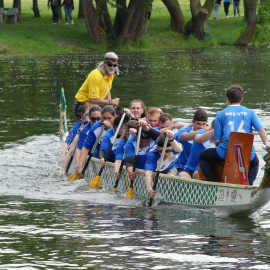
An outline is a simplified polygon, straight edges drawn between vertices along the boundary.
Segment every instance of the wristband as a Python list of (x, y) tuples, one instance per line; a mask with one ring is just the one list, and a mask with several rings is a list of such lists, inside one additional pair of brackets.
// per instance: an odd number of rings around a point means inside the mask
[(173, 138), (172, 140), (168, 140), (169, 143), (170, 141), (170, 143), (174, 141), (176, 139)]

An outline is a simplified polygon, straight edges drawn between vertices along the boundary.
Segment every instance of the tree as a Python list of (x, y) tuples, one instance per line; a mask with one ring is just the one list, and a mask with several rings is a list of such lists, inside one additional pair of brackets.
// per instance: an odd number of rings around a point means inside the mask
[(79, 7), (78, 14), (78, 18), (84, 18), (83, 5), (83, 0), (79, 0)]
[(34, 17), (36, 18), (40, 18), (40, 14), (38, 6), (38, 0), (33, 0), (33, 7)]
[[(84, 15), (86, 24), (89, 34), (93, 41), (97, 43), (101, 43), (105, 41), (109, 47), (118, 44), (121, 46), (129, 46), (130, 42), (134, 41), (139, 38), (143, 36), (145, 32), (145, 25), (147, 24), (147, 20), (145, 16), (149, 2), (149, 0), (130, 0), (127, 6), (127, 0), (117, 0), (115, 5), (116, 9), (116, 14), (114, 24), (112, 23), (108, 9), (108, 2), (105, 0), (95, 0), (95, 5), (93, 0), (82, 0), (83, 4)], [(113, 5), (113, 2), (110, 2), (110, 5)]]
[(17, 21), (20, 22), (21, 20), (21, 0), (14, 0), (13, 3), (13, 8), (18, 8)]
[(241, 35), (235, 43), (234, 45), (237, 46), (246, 46), (253, 36), (255, 31), (257, 19), (256, 12), (258, 0), (250, 0), (249, 12), (247, 15), (248, 19), (248, 23), (246, 28), (242, 35)]
[(4, 0), (0, 0), (0, 7), (4, 8)]

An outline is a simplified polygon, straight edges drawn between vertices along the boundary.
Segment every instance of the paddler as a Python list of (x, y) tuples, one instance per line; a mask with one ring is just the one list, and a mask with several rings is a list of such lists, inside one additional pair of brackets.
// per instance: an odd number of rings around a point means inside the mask
[(80, 109), (83, 104), (89, 102), (93, 105), (112, 105), (117, 107), (121, 99), (117, 98), (112, 99), (111, 94), (112, 83), (114, 78), (119, 75), (118, 62), (118, 56), (113, 52), (107, 52), (104, 57), (104, 60), (98, 64), (96, 69), (95, 69), (90, 73), (81, 87), (75, 96), (75, 100), (73, 106), (73, 111), (76, 118), (78, 121), (80, 118)]

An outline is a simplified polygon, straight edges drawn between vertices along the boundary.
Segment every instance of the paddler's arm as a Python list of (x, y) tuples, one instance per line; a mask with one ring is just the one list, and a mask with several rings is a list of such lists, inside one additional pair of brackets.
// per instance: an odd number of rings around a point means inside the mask
[(99, 151), (100, 165), (102, 167), (103, 167), (107, 166), (107, 162), (106, 164), (105, 159), (106, 153), (104, 149), (100, 149)]
[(258, 130), (260, 137), (264, 145), (268, 145), (266, 144), (270, 145), (269, 144), (267, 137), (267, 133), (265, 129), (263, 128), (262, 128)]
[(218, 146), (221, 141), (222, 140), (214, 140), (215, 145)]
[(122, 160), (115, 160), (114, 166), (114, 170), (116, 179), (120, 179), (120, 178), (122, 174), (119, 174), (119, 171)]
[(130, 180), (135, 180), (136, 177), (138, 173), (135, 171), (134, 173), (133, 171), (134, 157), (129, 157), (125, 159), (126, 163), (126, 166), (127, 170)]
[(166, 133), (166, 137), (168, 137), (168, 141), (169, 141), (174, 151), (178, 152), (182, 152), (183, 150), (183, 148), (181, 144), (177, 142), (174, 138), (174, 134), (171, 130), (167, 130)]
[(157, 190), (153, 190), (152, 187), (152, 174), (153, 172), (149, 170), (148, 170), (146, 171), (145, 172), (145, 181), (147, 189), (148, 194), (150, 198), (154, 198), (154, 197), (157, 192)]
[(77, 148), (75, 154), (75, 163), (76, 165), (79, 164), (79, 161), (81, 149)]
[(65, 173), (66, 171), (66, 169), (70, 159), (71, 158), (75, 148), (76, 147), (79, 136), (78, 133), (73, 140), (70, 147), (68, 152), (65, 157), (63, 164), (62, 172)]
[(202, 134), (198, 134), (195, 138), (195, 142), (199, 143), (203, 143), (207, 141), (212, 139), (214, 135), (214, 129), (210, 130)]
[(181, 134), (180, 139), (183, 141), (190, 141), (194, 140), (194, 138), (196, 134), (197, 131), (192, 131), (188, 133), (185, 133)]
[(89, 100), (91, 104), (104, 105), (109, 105), (118, 106), (120, 101), (120, 99), (118, 98), (113, 98), (115, 99), (108, 98), (106, 97), (105, 99), (99, 98), (89, 98)]
[(89, 149), (85, 147), (84, 146), (81, 150), (81, 151), (78, 164), (77, 163), (76, 168), (75, 170), (79, 177), (84, 175), (81, 174), (81, 173), (83, 170), (82, 166), (89, 152)]

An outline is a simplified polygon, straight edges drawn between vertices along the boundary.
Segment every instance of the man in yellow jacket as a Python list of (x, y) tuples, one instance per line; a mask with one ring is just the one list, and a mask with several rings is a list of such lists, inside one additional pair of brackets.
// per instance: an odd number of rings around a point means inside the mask
[(112, 99), (110, 90), (111, 90), (113, 80), (115, 76), (119, 75), (118, 62), (118, 56), (113, 52), (107, 52), (104, 57), (104, 61), (100, 62), (96, 68), (90, 73), (85, 81), (75, 96), (75, 100), (73, 106), (73, 111), (77, 120), (79, 120), (81, 116), (80, 113), (80, 109), (84, 104), (89, 102), (93, 105), (112, 105), (117, 107), (121, 99), (117, 98)]

